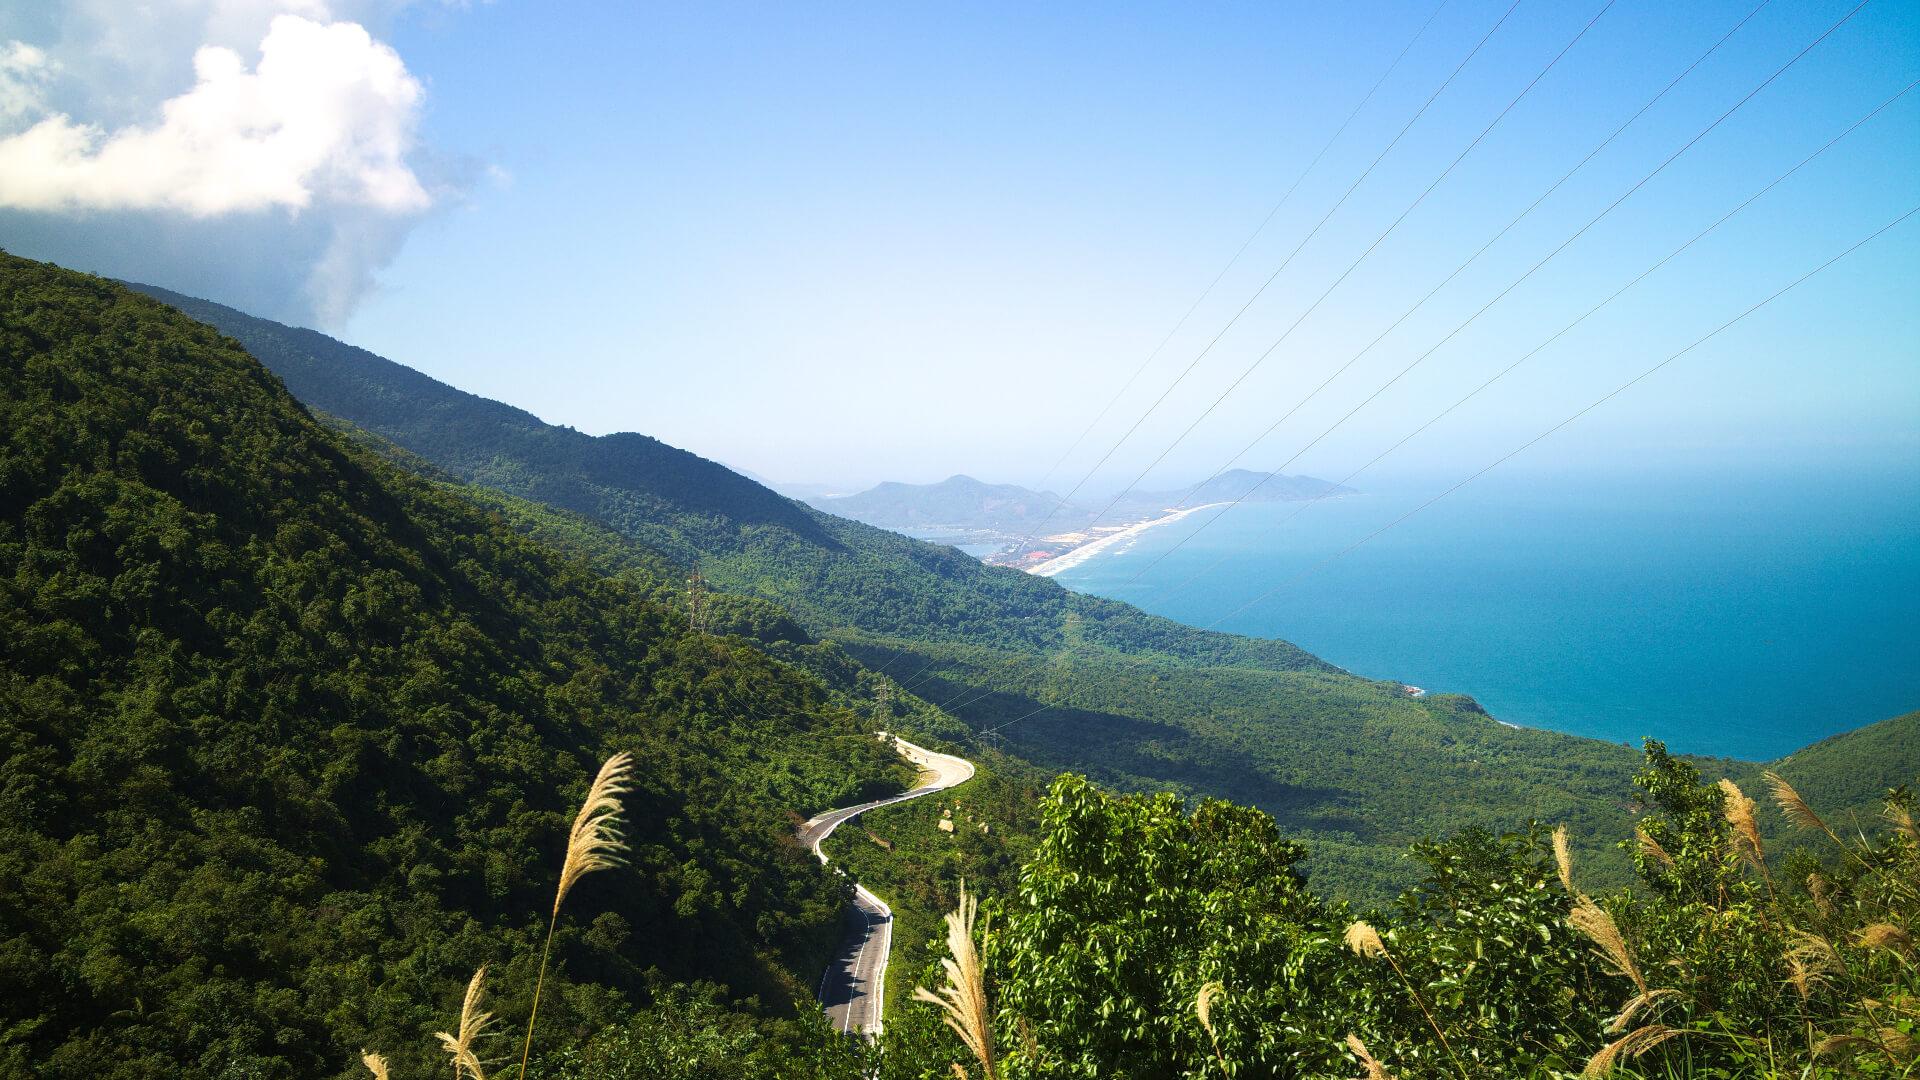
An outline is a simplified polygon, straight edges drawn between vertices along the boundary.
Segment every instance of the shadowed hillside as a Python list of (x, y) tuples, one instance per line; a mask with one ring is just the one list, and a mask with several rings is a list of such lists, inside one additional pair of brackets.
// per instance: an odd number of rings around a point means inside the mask
[(445, 1026), (470, 973), (487, 963), (497, 1008), (522, 1015), (571, 812), (599, 761), (617, 749), (636, 755), (636, 791), (627, 799), (631, 866), (581, 884), (556, 946), (562, 974), (547, 987), (554, 1033), (619, 1016), (668, 980), (706, 979), (774, 1006), (805, 996), (837, 927), (843, 887), (790, 840), (790, 817), (901, 784), (906, 774), (819, 681), (736, 640), (690, 634), (680, 613), (646, 599), (645, 589), (515, 533), (502, 519), (394, 467), (316, 423), (253, 358), (214, 331), (107, 281), (0, 255), (0, 730), (0, 982), (0, 1074), (98, 1078), (186, 1075), (311, 1076), (341, 1073), (363, 1045), (387, 1048), (403, 1075), (425, 1075), (432, 1029)]

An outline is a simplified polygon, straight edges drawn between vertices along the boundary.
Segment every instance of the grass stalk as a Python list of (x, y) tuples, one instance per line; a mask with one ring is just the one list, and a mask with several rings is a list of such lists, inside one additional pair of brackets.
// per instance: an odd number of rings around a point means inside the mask
[(568, 845), (541, 955), (534, 997), (527, 1023), (518, 1080), (525, 1080), (533, 1035), (558, 918), (565, 898), (575, 883), (586, 874), (617, 866), (625, 845), (619, 834), (620, 797), (629, 791), (632, 761), (630, 753), (622, 752), (612, 756), (603, 764), (577, 814), (570, 831)]

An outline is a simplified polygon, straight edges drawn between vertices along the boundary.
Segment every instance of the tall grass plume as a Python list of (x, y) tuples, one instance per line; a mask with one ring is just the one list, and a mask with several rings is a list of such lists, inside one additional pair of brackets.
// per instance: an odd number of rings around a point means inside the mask
[(1566, 892), (1570, 894), (1574, 893), (1572, 873), (1572, 862), (1568, 829), (1565, 824), (1559, 824), (1552, 832), (1552, 847), (1559, 878)]
[(1220, 1064), (1224, 1073), (1229, 1072), (1228, 1067), (1220, 1048), (1212, 1017), (1213, 1002), (1225, 994), (1225, 983), (1215, 980), (1204, 983), (1196, 996), (1195, 1008), (1198, 1021), (1209, 1038), (1215, 1058)]
[(1631, 979), (1641, 994), (1647, 993), (1648, 985), (1631, 951), (1612, 916), (1589, 897), (1580, 894), (1569, 917), (1570, 923), (1592, 942), (1612, 973)]
[(1765, 873), (1766, 869), (1761, 837), (1758, 829), (1754, 801), (1729, 779), (1723, 778), (1718, 781), (1718, 786), (1724, 795), (1724, 815), (1735, 836), (1736, 848), (1744, 859)]
[[(456, 1080), (486, 1080), (477, 1044), (494, 1020), (493, 1014), (482, 1010), (486, 969), (484, 965), (472, 975), (464, 997), (456, 1033), (436, 1032), (435, 1036), (452, 1059)], [(375, 1076), (384, 1076), (384, 1071), (375, 1069)]]
[(1365, 1080), (1395, 1080), (1392, 1074), (1388, 1073), (1382, 1063), (1372, 1055), (1362, 1040), (1350, 1032), (1345, 1040), (1347, 1046), (1366, 1070)]
[(618, 855), (626, 849), (618, 830), (622, 796), (630, 790), (632, 759), (629, 753), (620, 751), (603, 763), (573, 822), (541, 957), (533, 1002), (528, 1019), (518, 1080), (525, 1080), (533, 1033), (555, 930), (563, 901), (576, 883), (587, 874), (620, 865)]
[[(913, 1000), (930, 1002), (942, 1011), (944, 1023), (956, 1033), (981, 1066), (983, 1080), (997, 1080), (991, 1024), (991, 1016), (984, 987), (984, 969), (975, 940), (977, 898), (969, 897), (962, 881), (958, 906), (945, 916), (949, 956), (940, 961), (947, 980), (937, 993), (922, 987), (915, 987)], [(956, 1063), (956, 1074), (965, 1075)]]

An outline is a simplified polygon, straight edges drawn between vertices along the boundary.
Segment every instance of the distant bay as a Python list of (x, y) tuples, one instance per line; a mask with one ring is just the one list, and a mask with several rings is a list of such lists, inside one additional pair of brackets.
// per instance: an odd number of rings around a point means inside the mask
[[(1838, 732), (1920, 708), (1920, 472), (1807, 469), (1789, 475), (1755, 470), (1732, 475), (1489, 475), (1331, 563), (1318, 564), (1447, 487), (1446, 480), (1375, 482), (1364, 494), (1312, 504), (1245, 504), (1208, 526), (1213, 510), (1191, 516), (1061, 573), (1057, 580), (1080, 591), (1121, 599), (1189, 624), (1290, 640), (1355, 673), (1474, 696), (1500, 721), (1625, 742), (1656, 736), (1681, 751), (1766, 761)], [(1245, 602), (1278, 586), (1274, 595), (1232, 616)]]

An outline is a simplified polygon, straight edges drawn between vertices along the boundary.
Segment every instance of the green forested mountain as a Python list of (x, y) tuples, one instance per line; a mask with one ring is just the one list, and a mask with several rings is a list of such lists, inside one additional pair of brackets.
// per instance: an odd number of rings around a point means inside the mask
[(807, 994), (837, 928), (843, 888), (791, 840), (791, 817), (902, 783), (906, 773), (824, 681), (735, 637), (692, 633), (680, 612), (649, 598), (646, 566), (605, 567), (518, 534), (508, 506), (490, 510), (400, 469), (319, 423), (250, 355), (209, 328), (110, 282), (0, 254), (0, 852), (0, 1074), (82, 1078), (345, 1076), (362, 1046), (383, 1049), (403, 1076), (443, 1069), (428, 1033), (449, 1026), (469, 974), (489, 964), (493, 1008), (523, 1016), (569, 819), (599, 760), (617, 749), (636, 755), (638, 784), (627, 800), (630, 867), (582, 882), (568, 902), (542, 1016), (543, 1044), (562, 1044), (613, 1022), (676, 981), (706, 980), (777, 1007)]
[[(1891, 790), (1914, 784), (1920, 775), (1920, 710), (1829, 737), (1763, 767), (1789, 776), (1806, 799), (1821, 807), (1833, 826), (1850, 835), (1862, 828), (1872, 829), (1880, 823), (1885, 796)], [(1734, 771), (1732, 776), (1755, 798), (1765, 792), (1761, 767), (1756, 766)], [(1792, 846), (1808, 839), (1783, 828), (1773, 838)]]
[[(829, 515), (772, 492), (724, 467), (641, 435), (589, 436), (461, 391), (324, 335), (255, 318), (211, 302), (146, 290), (238, 339), (308, 405), (357, 424), (461, 479), (581, 514), (683, 566), (696, 563), (718, 587), (779, 603), (813, 634), (825, 636), (979, 731), (1018, 719), (1000, 735), (1009, 750), (1048, 773), (1072, 768), (1110, 785), (1225, 797), (1268, 809), (1287, 830), (1316, 840), (1309, 866), (1320, 888), (1385, 897), (1412, 879), (1404, 848), (1415, 839), (1473, 824), (1502, 829), (1535, 817), (1576, 822), (1576, 836), (1616, 836), (1628, 826), (1621, 800), (1637, 755), (1622, 746), (1499, 725), (1465, 698), (1408, 698), (1396, 684), (1350, 676), (1285, 642), (1201, 631), (1013, 570), (985, 566), (962, 553)], [(1596, 843), (1588, 853), (1604, 876), (1626, 871), (1618, 852)]]
[[(1624, 1037), (1611, 1018), (1631, 1005), (1648, 1074), (1775, 1075), (1900, 1075), (1912, 1009), (1912, 800), (1894, 792), (1891, 833), (1868, 817), (1915, 769), (1917, 713), (1826, 741), (1775, 763), (1836, 826), (1858, 817), (1875, 838), (1843, 852), (1802, 820), (1807, 849), (1779, 858), (1783, 826), (1703, 780), (1723, 771), (1762, 795), (1756, 766), (1721, 761), (1702, 778), (1680, 759), (1498, 725), (1463, 698), (1407, 699), (1394, 684), (1353, 678), (1282, 644), (1201, 633), (804, 509), (657, 442), (613, 442), (666, 470), (595, 458), (600, 443), (494, 406), (507, 435), (486, 476), (522, 482), (476, 487), (457, 457), (312, 413), (233, 341), (112, 283), (0, 255), (0, 854), (0, 1076), (354, 1076), (360, 1047), (381, 1049), (403, 1077), (445, 1070), (426, 1033), (451, 1027), (468, 974), (488, 965), (491, 1010), (524, 1017), (567, 822), (597, 761), (617, 749), (637, 755), (639, 789), (626, 799), (631, 866), (582, 883), (560, 928), (535, 1065), (541, 1077), (938, 1077), (961, 1052), (924, 1006), (898, 1009), (880, 1060), (766, 1016), (809, 991), (844, 897), (791, 839), (792, 816), (904, 782), (869, 732), (894, 721), (953, 738), (1059, 704), (975, 755), (987, 768), (973, 789), (884, 811), (837, 836), (836, 852), (905, 906), (900, 932), (928, 938), (960, 875), (990, 896), (991, 1017), (1014, 1076), (1350, 1075), (1354, 1034), (1402, 1075), (1562, 1075)], [(1279, 819), (1213, 802), (1108, 794), (1069, 776), (1039, 799), (1035, 778), (1069, 762), (1125, 787), (1230, 793)], [(689, 627), (682, 594), (688, 552), (739, 593), (710, 595), (704, 634)], [(649, 510), (628, 518), (558, 509), (523, 492), (563, 490)], [(1557, 870), (1543, 830), (1499, 837), (1530, 815), (1570, 826), (1574, 858)], [(913, 691), (876, 706), (880, 678), (855, 658), (886, 664)], [(1603, 896), (1629, 855), (1645, 890)], [(304, 334), (257, 324), (255, 353)]]
[(717, 585), (777, 601), (817, 632), (856, 630), (869, 637), (868, 650), (906, 650), (928, 640), (1035, 652), (1083, 645), (1266, 669), (1332, 671), (1330, 666), (1287, 643), (1200, 632), (1125, 605), (1075, 594), (1047, 580), (987, 567), (957, 552), (823, 513), (779, 495), (712, 461), (631, 432), (598, 437), (543, 423), (521, 410), (457, 390), (386, 359), (314, 332), (257, 319), (223, 306), (137, 286), (239, 340), (303, 402), (366, 429), (465, 480), (586, 515), (684, 565), (698, 564)]
[[(698, 565), (718, 587), (784, 607), (809, 634), (826, 637), (960, 720), (953, 734), (998, 728), (997, 743), (1044, 774), (1073, 769), (1111, 786), (1225, 798), (1267, 809), (1289, 833), (1312, 841), (1306, 866), (1318, 888), (1379, 900), (1410, 883), (1418, 869), (1404, 856), (1409, 843), (1469, 826), (1508, 829), (1532, 819), (1568, 822), (1600, 882), (1625, 880), (1626, 860), (1598, 837), (1619, 836), (1631, 827), (1623, 800), (1638, 754), (1627, 747), (1498, 724), (1468, 699), (1445, 695), (1408, 699), (1395, 683), (1353, 677), (1284, 642), (1200, 631), (1016, 571), (988, 566), (957, 552), (820, 512), (697, 456), (640, 435), (589, 436), (464, 392), (321, 334), (251, 317), (218, 304), (149, 290), (238, 339), (308, 404), (366, 429), (462, 480), (577, 513), (674, 565)], [(1916, 771), (1917, 746), (1895, 748), (1887, 767)], [(1740, 777), (1752, 768), (1731, 763), (1723, 771)]]

